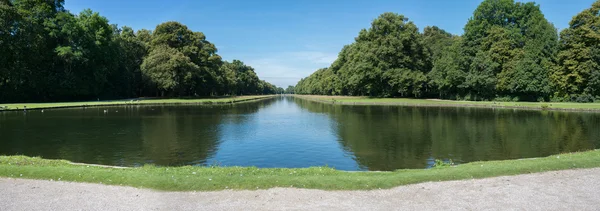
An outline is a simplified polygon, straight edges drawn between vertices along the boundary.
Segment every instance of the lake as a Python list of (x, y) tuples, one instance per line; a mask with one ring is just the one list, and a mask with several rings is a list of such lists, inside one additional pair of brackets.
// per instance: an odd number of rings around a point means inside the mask
[(21, 112), (0, 112), (0, 155), (17, 155), (38, 156), (51, 159), (64, 159), (76, 162), (123, 166), (138, 166), (149, 164), (164, 166), (198, 165), (207, 166), (235, 166), (284, 167), (291, 168), (317, 166), (327, 166), (342, 170), (386, 170), (430, 168), (436, 159), (451, 160), (456, 163), (540, 157), (561, 153), (600, 148), (600, 113), (548, 111), (534, 111), (506, 109), (443, 107), (377, 106), (332, 105), (291, 97), (280, 96), (272, 99), (229, 105), (200, 106), (196, 105), (142, 106), (79, 108)]

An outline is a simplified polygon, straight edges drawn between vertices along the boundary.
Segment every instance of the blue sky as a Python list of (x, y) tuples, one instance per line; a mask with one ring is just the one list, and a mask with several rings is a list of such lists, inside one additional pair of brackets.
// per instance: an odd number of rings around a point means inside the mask
[[(186, 25), (194, 31), (201, 31), (206, 35), (208, 40), (216, 45), (221, 56), (226, 60), (238, 59), (254, 67), (260, 78), (282, 87), (295, 84), (300, 78), (308, 76), (318, 68), (327, 67), (336, 59), (338, 53), (344, 45), (352, 43), (360, 30), (369, 27), (371, 21), (383, 12), (393, 12), (405, 15), (421, 29), (430, 25), (435, 25), (455, 34), (462, 34), (464, 26), (481, 0), (259, 0), (181, 0), (175, 1), (153, 0), (66, 0), (65, 7), (73, 13), (77, 14), (84, 9), (89, 8), (108, 18), (111, 23), (129, 26), (137, 30), (144, 28), (153, 30), (157, 24), (167, 21), (178, 21)], [(584, 9), (589, 8), (595, 0), (538, 0), (545, 17), (559, 29), (567, 27), (572, 17)]]

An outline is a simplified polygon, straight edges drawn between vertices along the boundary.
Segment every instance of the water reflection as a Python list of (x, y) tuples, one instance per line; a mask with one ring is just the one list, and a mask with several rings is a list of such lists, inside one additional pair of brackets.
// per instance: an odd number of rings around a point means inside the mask
[[(8, 112), (0, 113), (0, 154), (38, 156), (54, 159), (65, 159), (77, 162), (81, 162), (125, 166), (137, 166), (149, 163), (160, 165), (182, 165), (205, 160), (213, 154), (219, 142), (219, 125), (226, 116), (228, 121), (242, 123), (247, 115), (257, 112), (275, 102), (274, 99), (251, 103), (242, 103), (235, 105), (195, 106), (143, 106), (64, 109), (29, 112), (25, 115), (20, 112)], [(106, 114), (102, 110), (109, 110)]]
[(352, 151), (360, 165), (365, 166), (370, 170), (388, 170), (408, 168), (423, 168), (430, 167), (435, 159), (452, 159), (458, 163), (484, 160), (497, 160), (545, 156), (559, 153), (593, 149), (600, 146), (600, 131), (595, 129), (600, 125), (600, 115), (596, 113), (577, 113), (542, 111), (521, 111), (506, 109), (452, 108), (381, 106), (355, 106), (331, 105), (296, 99), (296, 103), (311, 112), (327, 114), (337, 122), (340, 141), (347, 149)]
[(208, 165), (274, 167), (292, 167), (329, 166), (344, 170), (387, 170), (430, 167), (435, 159), (451, 159), (460, 163), (483, 160), (496, 160), (535, 157), (598, 148), (600, 144), (600, 114), (544, 111), (521, 111), (505, 109), (450, 108), (382, 106), (349, 106), (325, 104), (289, 97), (279, 97), (273, 99), (230, 105), (198, 106), (142, 106), (63, 109), (27, 112), (0, 112), (0, 154), (37, 156), (65, 159), (80, 162), (127, 166), (137, 166), (149, 163), (160, 165)]
[(208, 164), (215, 164), (225, 166), (287, 167), (294, 168), (317, 166), (330, 166), (344, 170), (357, 170), (361, 169), (354, 160), (352, 154), (344, 150), (337, 141), (337, 133), (332, 125), (336, 123), (326, 115), (311, 113), (301, 109), (293, 100), (293, 98), (279, 97), (275, 103), (255, 114), (247, 116), (247, 121), (243, 124), (236, 124), (226, 121), (221, 126), (222, 133), (220, 138), (221, 142), (215, 155), (209, 159)]

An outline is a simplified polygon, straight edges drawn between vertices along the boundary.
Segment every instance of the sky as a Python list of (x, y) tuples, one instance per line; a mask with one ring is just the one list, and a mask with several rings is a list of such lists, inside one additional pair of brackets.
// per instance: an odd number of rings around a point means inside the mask
[[(426, 26), (437, 26), (451, 33), (459, 35), (463, 33), (463, 28), (481, 0), (257, 0), (179, 0), (175, 1), (153, 0), (66, 0), (65, 8), (76, 14), (88, 8), (108, 18), (111, 24), (131, 27), (136, 30), (143, 29), (153, 30), (158, 24), (168, 21), (178, 21), (188, 26), (191, 30), (203, 32), (209, 41), (217, 46), (219, 55), (229, 61), (237, 59), (253, 67), (260, 78), (281, 87), (295, 85), (298, 80), (309, 75), (319, 68), (328, 67), (336, 58), (343, 46), (352, 43), (361, 29), (370, 27), (370, 22), (386, 11), (404, 15), (416, 24), (421, 30)], [(595, 0), (536, 0), (546, 18), (560, 30), (567, 27), (572, 17), (581, 11), (590, 7)]]

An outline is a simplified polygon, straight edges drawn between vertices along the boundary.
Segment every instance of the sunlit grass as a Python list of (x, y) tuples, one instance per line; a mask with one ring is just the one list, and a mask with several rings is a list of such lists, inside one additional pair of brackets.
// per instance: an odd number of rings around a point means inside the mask
[(477, 162), (463, 164), (456, 166), (446, 166), (429, 169), (398, 170), (393, 172), (345, 172), (326, 167), (316, 167), (296, 169), (278, 168), (232, 167), (197, 167), (193, 166), (175, 167), (159, 167), (150, 165), (139, 167), (119, 169), (115, 168), (84, 165), (74, 165), (67, 161), (61, 160), (51, 160), (21, 156), (0, 156), (0, 177), (70, 181), (119, 185), (170, 191), (214, 190), (235, 189), (264, 189), (276, 187), (290, 187), (332, 190), (361, 190), (385, 188), (390, 188), (402, 185), (433, 181), (457, 180), (521, 174), (557, 170), (600, 167), (600, 150), (584, 152), (563, 154), (541, 158), (516, 160)]
[(96, 106), (106, 106), (129, 105), (165, 104), (215, 104), (232, 103), (265, 98), (272, 97), (275, 95), (261, 95), (257, 96), (243, 96), (231, 97), (209, 98), (198, 98), (182, 99), (178, 98), (172, 99), (131, 99), (125, 100), (103, 101), (72, 102), (39, 103), (24, 103), (4, 104), (0, 104), (0, 110), (21, 110), (25, 108), (30, 109), (39, 109), (60, 108), (73, 107)]
[(295, 95), (296, 97), (328, 103), (358, 105), (403, 105), (426, 106), (462, 106), (485, 107), (496, 107), (515, 108), (561, 110), (561, 109), (568, 110), (600, 110), (600, 103), (566, 103), (544, 102), (508, 102), (486, 101), (457, 101), (449, 100), (427, 99), (395, 98), (378, 98), (360, 97), (338, 96), (301, 95)]

